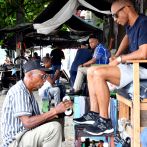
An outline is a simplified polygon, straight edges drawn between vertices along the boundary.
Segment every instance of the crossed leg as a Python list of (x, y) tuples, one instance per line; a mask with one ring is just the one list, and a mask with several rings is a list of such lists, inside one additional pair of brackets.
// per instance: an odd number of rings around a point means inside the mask
[[(99, 113), (101, 117), (108, 119), (108, 108), (110, 97), (110, 92), (106, 82), (108, 81), (109, 82), (113, 84), (118, 85), (120, 84), (120, 78), (121, 74), (120, 73), (120, 69), (117, 67), (115, 67), (107, 65), (96, 65), (98, 66), (93, 66), (88, 69), (87, 80), (88, 78), (88, 86), (90, 97), (91, 107), (91, 111), (93, 111)], [(100, 109), (100, 113), (99, 111)]]

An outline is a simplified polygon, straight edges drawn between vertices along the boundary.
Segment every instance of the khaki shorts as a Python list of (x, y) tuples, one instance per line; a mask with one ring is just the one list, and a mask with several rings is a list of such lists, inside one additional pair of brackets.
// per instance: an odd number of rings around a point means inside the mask
[[(119, 89), (125, 87), (125, 86), (133, 81), (133, 65), (131, 64), (119, 64), (118, 67), (119, 68), (121, 73), (120, 84), (119, 86), (116, 86), (118, 90)], [(147, 79), (147, 69), (140, 66), (139, 67), (139, 73), (140, 79)]]

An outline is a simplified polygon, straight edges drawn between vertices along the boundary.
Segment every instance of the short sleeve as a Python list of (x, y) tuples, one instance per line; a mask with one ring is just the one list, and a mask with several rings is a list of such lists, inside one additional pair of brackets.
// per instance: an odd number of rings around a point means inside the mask
[(96, 47), (93, 57), (94, 58), (98, 60), (100, 60), (104, 53), (104, 51), (102, 47)]
[(29, 95), (28, 94), (23, 92), (24, 91), (21, 91), (17, 93), (13, 96), (13, 104), (12, 102), (13, 107), (12, 105), (13, 109), (14, 117), (25, 116), (25, 115), (30, 116), (32, 115), (32, 107), (31, 102), (29, 98)]
[(138, 44), (140, 46), (144, 44), (147, 44), (147, 28), (146, 30), (147, 25), (147, 21), (143, 21), (143, 23), (141, 23), (139, 31)]

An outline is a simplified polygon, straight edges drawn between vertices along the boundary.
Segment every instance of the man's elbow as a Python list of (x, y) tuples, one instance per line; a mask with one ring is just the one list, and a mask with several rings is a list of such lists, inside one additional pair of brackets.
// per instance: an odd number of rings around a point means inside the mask
[(91, 64), (95, 64), (97, 60), (91, 60)]
[(141, 53), (139, 56), (139, 59), (142, 60), (146, 60), (147, 59), (147, 55), (145, 53)]
[(23, 122), (23, 124), (27, 130), (31, 129), (31, 127), (30, 122)]

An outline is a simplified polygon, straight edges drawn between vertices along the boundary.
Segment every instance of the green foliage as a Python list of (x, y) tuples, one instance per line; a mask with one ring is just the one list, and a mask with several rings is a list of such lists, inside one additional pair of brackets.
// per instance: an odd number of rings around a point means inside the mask
[(64, 31), (68, 31), (67, 27), (64, 23), (62, 27), (60, 30)]
[(96, 26), (100, 27), (100, 24), (104, 23), (103, 22), (103, 20), (99, 18), (97, 21), (98, 24)]
[(0, 40), (0, 46), (1, 46), (4, 40)]
[[(23, 11), (22, 12), (24, 15), (23, 21), (26, 22), (32, 22), (34, 18), (40, 14), (50, 2), (52, 0), (13, 0), (12, 1), (12, 3), (8, 2), (12, 0), (10, 0), (0, 0), (0, 28), (3, 28), (15, 25), (16, 23), (16, 14), (17, 8), (19, 8)], [(23, 2), (22, 4), (20, 3), (21, 1)]]
[[(16, 18), (17, 9), (20, 8), (24, 16), (23, 18), (23, 22), (32, 22), (34, 18), (38, 16), (45, 8), (49, 4), (51, 0), (4, 0), (0, 0), (0, 29), (3, 28), (12, 26), (16, 25), (16, 21), (17, 17)], [(5, 34), (5, 38), (10, 37), (13, 35), (12, 33), (10, 34)], [(0, 41), (1, 44), (3, 42), (1, 41)], [(9, 2), (11, 1), (11, 3)], [(22, 2), (24, 3), (21, 3)]]

